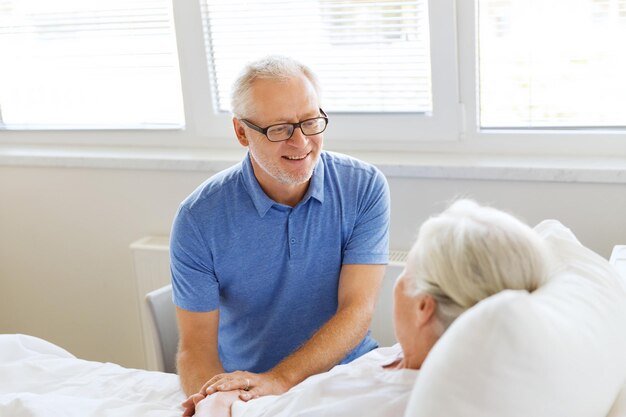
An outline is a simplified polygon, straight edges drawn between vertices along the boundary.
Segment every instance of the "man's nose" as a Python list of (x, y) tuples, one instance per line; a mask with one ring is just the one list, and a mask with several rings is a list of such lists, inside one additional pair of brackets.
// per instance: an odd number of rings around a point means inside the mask
[(305, 146), (308, 142), (309, 138), (303, 133), (300, 126), (299, 126), (295, 128), (293, 133), (291, 137), (288, 141), (292, 146), (296, 146), (300, 147)]

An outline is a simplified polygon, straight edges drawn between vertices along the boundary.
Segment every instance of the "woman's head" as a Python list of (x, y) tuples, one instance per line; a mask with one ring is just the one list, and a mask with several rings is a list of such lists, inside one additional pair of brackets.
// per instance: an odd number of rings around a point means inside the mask
[[(529, 227), (511, 215), (493, 208), (482, 206), (471, 200), (458, 200), (442, 213), (427, 220), (420, 228), (417, 240), (410, 251), (406, 267), (398, 281), (394, 293), (395, 315), (396, 335), (406, 351), (416, 344), (416, 335), (411, 334), (412, 328), (422, 320), (424, 325), (428, 325), (429, 337), (434, 338), (429, 347), (461, 313), (480, 301), (505, 289), (516, 289), (534, 291), (546, 281), (549, 273), (550, 252), (543, 239)], [(424, 303), (432, 303), (431, 314), (424, 314), (430, 311)], [(418, 333), (424, 328), (420, 327)]]

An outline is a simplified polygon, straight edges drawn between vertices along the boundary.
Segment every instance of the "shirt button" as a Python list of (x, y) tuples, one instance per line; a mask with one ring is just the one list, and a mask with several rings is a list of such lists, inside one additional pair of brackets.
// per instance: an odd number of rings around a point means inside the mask
[(293, 238), (290, 240), (291, 244), (295, 244), (296, 243), (296, 239), (294, 238)]

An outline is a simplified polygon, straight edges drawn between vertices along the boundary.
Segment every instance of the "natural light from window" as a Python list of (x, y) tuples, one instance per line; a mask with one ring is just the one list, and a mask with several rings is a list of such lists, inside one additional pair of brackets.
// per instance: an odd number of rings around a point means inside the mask
[(430, 58), (427, 0), (302, 0), (298, 1), (270, 0), (247, 1), (235, 0), (205, 0), (203, 5), (207, 49), (214, 87), (216, 108), (220, 111), (228, 111), (230, 88), (233, 80), (246, 62), (270, 54), (289, 55), (309, 65), (321, 79), (325, 109), (334, 112), (410, 112), (427, 113), (432, 110)]
[(626, 126), (626, 0), (478, 0), (480, 108), (480, 127), (485, 128), (609, 128)]
[(2, 55), (0, 69), (0, 129), (47, 129), (170, 128), (184, 125), (183, 108), (175, 37), (170, 2), (166, 0), (119, 0), (97, 1), (73, 0), (0, 0), (0, 48)]

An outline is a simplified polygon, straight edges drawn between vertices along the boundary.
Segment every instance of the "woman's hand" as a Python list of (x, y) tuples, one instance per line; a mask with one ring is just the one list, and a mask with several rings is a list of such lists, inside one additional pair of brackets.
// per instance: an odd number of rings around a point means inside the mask
[[(240, 399), (246, 401), (266, 395), (277, 395), (286, 392), (291, 386), (282, 378), (276, 373), (270, 372), (259, 374), (242, 371), (234, 371), (236, 372), (218, 374), (205, 383), (198, 393), (192, 395), (181, 404), (184, 409), (182, 417), (189, 417), (193, 416), (199, 403), (209, 399), (220, 393), (224, 394), (229, 393), (228, 398)], [(233, 400), (228, 405), (232, 404)]]
[(227, 392), (218, 392), (205, 398), (196, 404), (195, 409), (195, 417), (231, 417), (231, 408), (232, 404), (239, 399), (240, 391), (229, 391)]
[(187, 398), (181, 405), (184, 409), (182, 417), (190, 417), (194, 415), (196, 407), (198, 403), (206, 398), (206, 396), (200, 393), (196, 393)]

